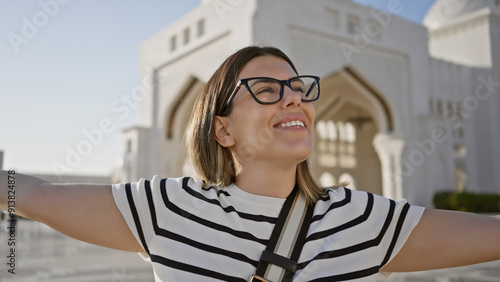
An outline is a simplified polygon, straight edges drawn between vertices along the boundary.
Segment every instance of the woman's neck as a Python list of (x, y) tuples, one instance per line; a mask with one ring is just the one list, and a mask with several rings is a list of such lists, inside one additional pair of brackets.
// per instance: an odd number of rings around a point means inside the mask
[(249, 193), (259, 195), (280, 198), (286, 198), (294, 188), (296, 180), (296, 165), (286, 166), (277, 166), (276, 164), (268, 162), (264, 162), (260, 163), (254, 163), (250, 166), (240, 168), (236, 176), (235, 184), (241, 189)]

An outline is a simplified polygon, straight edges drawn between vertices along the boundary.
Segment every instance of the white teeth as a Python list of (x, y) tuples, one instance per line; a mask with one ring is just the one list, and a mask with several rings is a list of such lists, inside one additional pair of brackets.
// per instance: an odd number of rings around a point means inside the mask
[(304, 123), (301, 121), (296, 120), (298, 121), (293, 121), (285, 123), (283, 123), (282, 122), (281, 127), (296, 127), (301, 128), (299, 127), (304, 127)]

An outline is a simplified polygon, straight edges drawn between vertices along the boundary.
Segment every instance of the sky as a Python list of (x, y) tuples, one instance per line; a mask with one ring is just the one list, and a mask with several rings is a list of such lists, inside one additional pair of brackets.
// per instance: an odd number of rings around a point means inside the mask
[[(135, 86), (140, 85), (138, 70), (138, 48), (141, 43), (200, 4), (201, 0), (145, 0), (141, 1), (123, 0), (90, 1), (66, 0), (26, 0), (20, 1), (0, 0), (0, 151), (4, 152), (3, 169), (13, 169), (20, 173), (48, 174), (109, 175), (118, 164), (124, 149), (122, 130), (133, 125), (139, 125), (140, 107), (130, 108), (130, 114), (117, 116), (111, 108), (122, 95), (130, 93)], [(420, 24), (434, 0), (354, 0), (358, 3), (386, 11), (390, 2), (399, 2), (403, 8), (399, 16)], [(225, 3), (230, 0), (213, 0)]]

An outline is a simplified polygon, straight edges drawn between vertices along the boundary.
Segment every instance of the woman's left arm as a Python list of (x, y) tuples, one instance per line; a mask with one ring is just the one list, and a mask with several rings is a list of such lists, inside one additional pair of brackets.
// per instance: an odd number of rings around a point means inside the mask
[(392, 261), (382, 268), (383, 272), (407, 272), (460, 266), (496, 260), (500, 260), (500, 216), (491, 217), (468, 213), (451, 211), (426, 209), (417, 225), (401, 250)]

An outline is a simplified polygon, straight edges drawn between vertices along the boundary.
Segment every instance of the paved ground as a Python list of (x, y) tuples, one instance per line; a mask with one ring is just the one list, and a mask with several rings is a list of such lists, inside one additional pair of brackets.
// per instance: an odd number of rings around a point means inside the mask
[[(44, 225), (31, 221), (18, 221), (18, 231), (16, 235), (16, 251), (15, 274), (9, 273), (8, 258), (6, 258), (10, 253), (7, 238), (6, 221), (0, 222), (0, 282), (14, 281), (25, 282), (31, 281), (78, 282), (98, 282), (136, 281), (145, 282), (154, 281), (151, 266), (140, 258), (137, 254), (113, 250), (95, 246), (75, 240), (54, 231)], [(393, 274), (387, 279), (381, 279), (378, 281), (389, 282), (485, 282), (500, 281), (500, 261), (453, 269), (415, 273)]]

